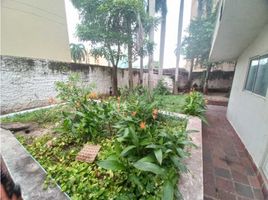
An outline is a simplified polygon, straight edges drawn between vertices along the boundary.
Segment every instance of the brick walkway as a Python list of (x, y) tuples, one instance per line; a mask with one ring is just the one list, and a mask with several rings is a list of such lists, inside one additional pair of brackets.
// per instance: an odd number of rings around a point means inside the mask
[(203, 144), (204, 188), (205, 200), (213, 200), (217, 199), (226, 200), (239, 200), (254, 199), (263, 200), (264, 198), (260, 188), (260, 184), (254, 171), (251, 161), (239, 139), (236, 133), (226, 118), (226, 107), (220, 106), (208, 106), (207, 118), (209, 125), (203, 125)]

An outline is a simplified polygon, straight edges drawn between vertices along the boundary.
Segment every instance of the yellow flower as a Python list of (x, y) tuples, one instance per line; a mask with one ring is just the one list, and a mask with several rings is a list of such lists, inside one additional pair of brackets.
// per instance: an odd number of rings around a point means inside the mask
[(145, 122), (141, 122), (140, 124), (140, 128), (143, 129), (147, 128), (146, 127), (146, 126)]

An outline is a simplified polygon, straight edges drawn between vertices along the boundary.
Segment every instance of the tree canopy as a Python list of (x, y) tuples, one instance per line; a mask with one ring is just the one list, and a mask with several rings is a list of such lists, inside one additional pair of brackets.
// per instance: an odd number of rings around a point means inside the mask
[(71, 56), (72, 60), (76, 63), (78, 61), (80, 62), (81, 60), (85, 60), (86, 53), (87, 53), (84, 45), (82, 44), (76, 44), (72, 43), (68, 46), (70, 46)]
[(188, 34), (184, 39), (182, 43), (182, 53), (185, 55), (186, 59), (197, 59), (199, 64), (204, 64), (208, 59), (212, 41), (212, 39), (214, 31), (216, 16), (216, 11), (215, 11), (205, 17), (202, 17), (191, 20), (191, 22), (188, 29)]

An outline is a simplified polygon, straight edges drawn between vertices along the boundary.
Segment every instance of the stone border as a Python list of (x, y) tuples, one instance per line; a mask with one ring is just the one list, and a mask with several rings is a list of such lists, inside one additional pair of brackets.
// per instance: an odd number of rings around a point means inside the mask
[(20, 185), (23, 199), (26, 200), (40, 199), (45, 200), (55, 199), (60, 200), (68, 200), (71, 198), (65, 193), (61, 189), (57, 184), (54, 188), (50, 187), (48, 189), (44, 189), (43, 185), (45, 180), (46, 175), (46, 171), (42, 167), (26, 150), (19, 142), (11, 132), (3, 129), (0, 129), (1, 150), (1, 154), (3, 158), (9, 172), (11, 176), (15, 183)]
[(198, 117), (188, 116), (183, 114), (171, 112), (161, 111), (160, 113), (181, 118), (185, 118), (188, 119), (187, 128), (188, 131), (194, 131), (189, 134), (192, 140), (192, 142), (198, 147), (196, 148), (194, 147), (190, 149), (191, 156), (184, 161), (189, 171), (188, 173), (183, 173), (179, 179), (179, 190), (182, 195), (183, 200), (203, 200), (204, 198), (203, 172), (203, 160), (202, 133), (202, 121)]

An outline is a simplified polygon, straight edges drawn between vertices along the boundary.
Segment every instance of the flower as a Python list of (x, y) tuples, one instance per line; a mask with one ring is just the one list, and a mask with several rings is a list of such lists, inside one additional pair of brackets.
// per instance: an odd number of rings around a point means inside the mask
[(76, 108), (80, 108), (81, 106), (81, 105), (78, 101), (76, 104)]
[(87, 97), (89, 99), (96, 99), (97, 98), (97, 94), (94, 92), (92, 92), (88, 94)]
[(49, 97), (48, 102), (50, 103), (48, 104), (53, 104), (57, 103), (55, 99), (53, 97)]
[(154, 109), (152, 115), (154, 120), (155, 119), (156, 119), (158, 115), (158, 110), (156, 109)]
[(131, 114), (134, 118), (136, 116), (137, 112), (132, 112)]
[(146, 127), (146, 126), (145, 122), (141, 122), (140, 124), (140, 128), (143, 129), (147, 128)]

